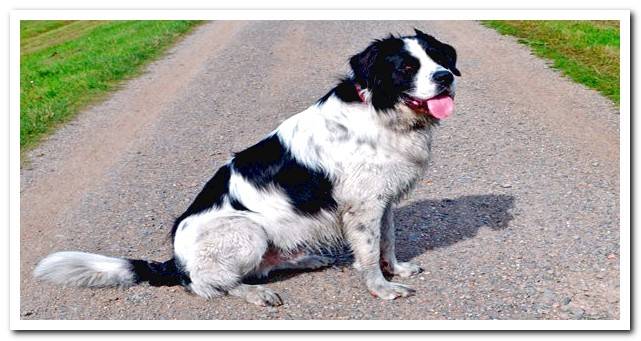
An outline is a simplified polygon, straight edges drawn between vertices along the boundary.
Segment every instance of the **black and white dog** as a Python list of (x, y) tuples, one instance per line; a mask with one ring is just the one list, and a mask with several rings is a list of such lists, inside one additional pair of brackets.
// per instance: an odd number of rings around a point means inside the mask
[(307, 110), (289, 118), (260, 142), (238, 153), (215, 173), (191, 205), (175, 222), (172, 232), (174, 239), (174, 258), (163, 263), (118, 258), (79, 252), (58, 252), (43, 259), (34, 270), (35, 277), (60, 284), (91, 287), (128, 286), (147, 281), (152, 285), (181, 285), (206, 299), (230, 293), (257, 305), (281, 305), (282, 301), (278, 295), (264, 286), (244, 284), (244, 279), (254, 276), (265, 276), (274, 269), (312, 269), (332, 264), (333, 258), (306, 253), (311, 249), (346, 241), (355, 255), (355, 267), (361, 272), (370, 293), (385, 300), (412, 295), (413, 288), (386, 280), (382, 271), (407, 278), (422, 271), (418, 265), (396, 260), (393, 208), (415, 185), (426, 169), (430, 156), (431, 130), (435, 124), (452, 113), (457, 71), (455, 49), (416, 29), (414, 35), (376, 40), (363, 51), (349, 59), (352, 73)]

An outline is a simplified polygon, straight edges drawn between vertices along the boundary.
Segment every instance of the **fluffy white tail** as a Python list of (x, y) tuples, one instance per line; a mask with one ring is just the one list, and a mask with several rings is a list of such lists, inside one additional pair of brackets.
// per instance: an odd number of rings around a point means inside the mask
[(99, 287), (122, 286), (130, 286), (136, 284), (136, 275), (130, 260), (121, 258), (102, 256), (102, 255), (80, 252), (58, 252), (48, 256), (37, 265), (33, 273), (35, 278), (68, 286)]

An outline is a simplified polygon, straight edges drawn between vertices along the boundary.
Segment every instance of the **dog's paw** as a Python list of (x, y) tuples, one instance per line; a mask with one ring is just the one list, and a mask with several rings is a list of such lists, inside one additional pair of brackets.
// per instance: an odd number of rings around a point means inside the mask
[(381, 261), (381, 267), (383, 272), (388, 275), (397, 275), (403, 278), (407, 278), (423, 272), (423, 269), (419, 266), (415, 264), (408, 262), (399, 262), (392, 264), (386, 261)]
[(369, 289), (370, 294), (374, 296), (382, 299), (391, 300), (395, 299), (399, 297), (407, 297), (412, 295), (415, 293), (415, 289), (405, 285), (397, 283), (385, 281), (371, 286)]
[(420, 273), (424, 271), (421, 267), (415, 264), (408, 262), (399, 262), (394, 265), (393, 274), (405, 278), (411, 277)]
[(246, 301), (260, 306), (279, 306), (283, 304), (283, 302), (279, 295), (275, 292), (268, 288), (263, 286), (256, 286), (251, 290), (246, 293), (245, 298)]

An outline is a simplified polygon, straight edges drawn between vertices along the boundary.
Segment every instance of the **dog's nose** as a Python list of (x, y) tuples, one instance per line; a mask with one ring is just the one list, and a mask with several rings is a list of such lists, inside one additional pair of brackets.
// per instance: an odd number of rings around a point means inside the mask
[(435, 82), (441, 85), (447, 86), (451, 85), (454, 79), (454, 78), (451, 72), (447, 71), (438, 71), (433, 73), (432, 78)]

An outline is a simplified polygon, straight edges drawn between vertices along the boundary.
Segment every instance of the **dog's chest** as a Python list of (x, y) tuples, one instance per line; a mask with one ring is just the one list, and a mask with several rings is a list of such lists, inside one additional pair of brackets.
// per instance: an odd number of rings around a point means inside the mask
[(345, 112), (345, 110), (321, 110), (317, 108), (310, 109), (289, 119), (279, 127), (279, 133), (297, 159), (313, 168), (320, 168), (327, 172), (335, 183), (334, 194), (339, 196), (356, 197), (370, 196), (375, 197), (383, 196), (396, 198), (410, 190), (415, 182), (421, 177), (429, 161), (431, 145), (431, 132), (429, 127), (422, 129), (399, 131), (384, 127), (372, 112)]
[(336, 169), (338, 182), (345, 184), (346, 190), (364, 192), (373, 196), (383, 195), (396, 199), (407, 193), (422, 176), (429, 162), (431, 143), (430, 135), (426, 132), (411, 132), (404, 135), (391, 133), (381, 133), (376, 140), (372, 139), (365, 143), (360, 143), (357, 138), (353, 143), (335, 146), (339, 149), (351, 150), (351, 157), (345, 158), (342, 165), (338, 162)]

